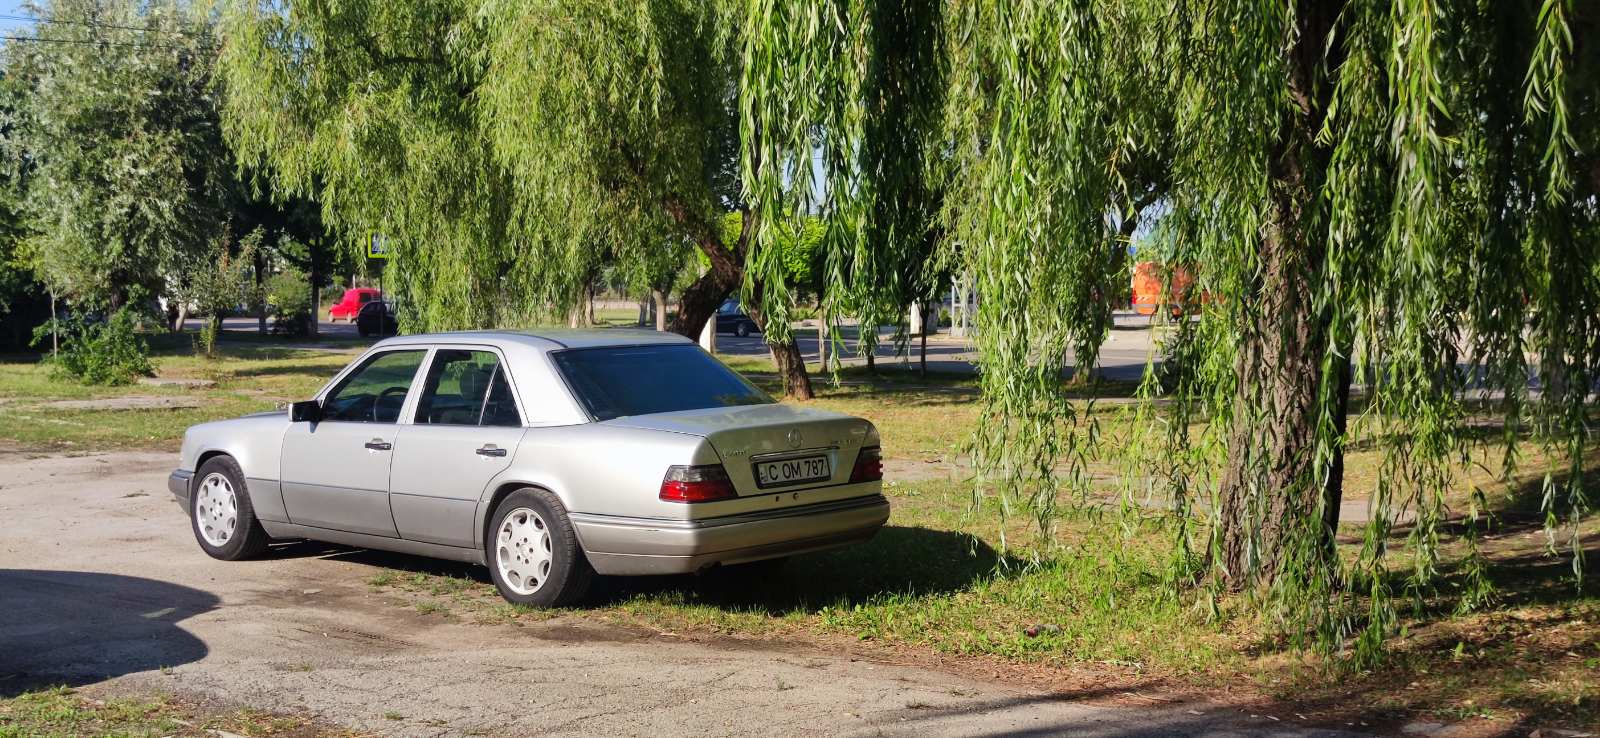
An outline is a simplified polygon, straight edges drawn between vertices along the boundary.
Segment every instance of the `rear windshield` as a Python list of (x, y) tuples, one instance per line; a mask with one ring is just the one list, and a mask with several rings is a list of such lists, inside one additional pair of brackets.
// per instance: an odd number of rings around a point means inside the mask
[(551, 354), (566, 381), (591, 415), (601, 421), (621, 417), (687, 410), (772, 403), (772, 398), (694, 345), (666, 345), (660, 346), (611, 347), (565, 350)]

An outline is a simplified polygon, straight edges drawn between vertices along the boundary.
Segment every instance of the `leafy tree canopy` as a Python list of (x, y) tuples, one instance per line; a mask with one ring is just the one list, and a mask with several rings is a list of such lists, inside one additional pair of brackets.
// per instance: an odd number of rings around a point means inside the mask
[(205, 247), (225, 223), (233, 169), (221, 137), (210, 71), (216, 41), (203, 14), (177, 2), (134, 3), (63, 0), (32, 10), (47, 20), (4, 47), (3, 62), (14, 108), (4, 143), (11, 167), (26, 184), (19, 209), (28, 232), (23, 255), (45, 282), (87, 307), (114, 306), (160, 294), (168, 277), (180, 278), (204, 260)]
[(717, 217), (738, 202), (738, 186), (731, 174), (734, 62), (725, 7), (699, 2), (563, 3), (356, 2), (295, 4), (262, 12), (254, 3), (233, 3), (224, 12), (225, 44), (221, 64), (228, 87), (228, 131), (244, 162), (274, 169), (282, 186), (323, 199), (325, 218), (347, 238), (358, 242), (377, 231), (393, 243), (396, 290), (411, 309), (402, 315), (413, 329), (514, 324), (565, 311), (600, 261), (649, 262), (673, 233), (695, 242), (718, 241)]
[[(1189, 357), (1172, 406), (1143, 409), (1130, 488), (1156, 478), (1176, 509), (1174, 581), (1263, 590), (1296, 631), (1334, 648), (1356, 631), (1367, 655), (1393, 621), (1386, 542), (1400, 510), (1414, 515), (1412, 590), (1434, 582), (1446, 493), (1464, 482), (1453, 470), (1469, 446), (1468, 415), (1488, 407), (1503, 420), (1507, 441), (1531, 431), (1556, 452), (1544, 497), (1551, 533), (1562, 530), (1580, 572), (1579, 521), (1589, 509), (1583, 454), (1600, 366), (1600, 51), (1595, 6), (1568, 0), (1413, 2), (1406, 0), (1199, 0), (1091, 0), (998, 2), (757, 0), (751, 3), (742, 122), (747, 200), (756, 209), (785, 212), (813, 193), (784, 186), (786, 166), (824, 149), (835, 182), (812, 205), (836, 216), (834, 249), (862, 248), (896, 266), (921, 258), (908, 240), (871, 241), (875, 214), (937, 205), (935, 255), (971, 272), (982, 299), (978, 323), (986, 417), (975, 451), (994, 491), (1049, 521), (1061, 463), (1073, 488), (1086, 493), (1085, 444), (1096, 436), (1059, 388), (1069, 347), (1079, 367), (1091, 364), (1105, 333), (1100, 291), (1121, 260), (1115, 215), (1154, 191), (1165, 197), (1175, 260), (1196, 266), (1200, 289), (1214, 298), (1197, 322), (1183, 324), (1174, 354)], [(1363, 555), (1353, 563), (1332, 556), (1346, 444), (1369, 439), (1385, 453)], [(1465, 607), (1483, 602), (1490, 584), (1470, 565)], [(885, 103), (899, 105), (894, 127), (872, 128)]]

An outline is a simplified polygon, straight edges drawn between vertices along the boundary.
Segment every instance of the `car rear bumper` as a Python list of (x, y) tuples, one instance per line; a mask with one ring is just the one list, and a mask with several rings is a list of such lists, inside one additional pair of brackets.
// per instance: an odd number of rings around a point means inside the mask
[(632, 575), (689, 573), (716, 565), (761, 560), (868, 541), (887, 521), (890, 505), (881, 494), (773, 511), (683, 521), (580, 514), (570, 516), (590, 562), (598, 573), (608, 575)]
[(188, 509), (191, 483), (195, 472), (179, 469), (170, 473), (167, 484), (169, 490), (183, 508)]

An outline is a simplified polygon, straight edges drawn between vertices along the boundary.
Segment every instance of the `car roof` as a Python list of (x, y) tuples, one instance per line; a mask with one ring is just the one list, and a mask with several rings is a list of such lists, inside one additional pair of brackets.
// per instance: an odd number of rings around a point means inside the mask
[(676, 333), (633, 329), (539, 329), (527, 331), (497, 330), (457, 331), (397, 336), (380, 341), (376, 346), (428, 345), (456, 343), (470, 343), (502, 346), (515, 345), (547, 351), (575, 348), (591, 348), (617, 346), (658, 345), (694, 345), (693, 341)]

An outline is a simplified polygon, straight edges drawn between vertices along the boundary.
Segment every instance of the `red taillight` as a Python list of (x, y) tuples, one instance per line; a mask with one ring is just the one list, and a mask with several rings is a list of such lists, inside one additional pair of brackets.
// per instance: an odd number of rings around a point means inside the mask
[(737, 494), (724, 469), (719, 463), (714, 465), (686, 466), (677, 465), (669, 467), (660, 487), (659, 499), (671, 502), (693, 503), (736, 498)]
[(881, 451), (880, 446), (862, 447), (859, 453), (852, 471), (850, 483), (877, 481), (883, 478)]

